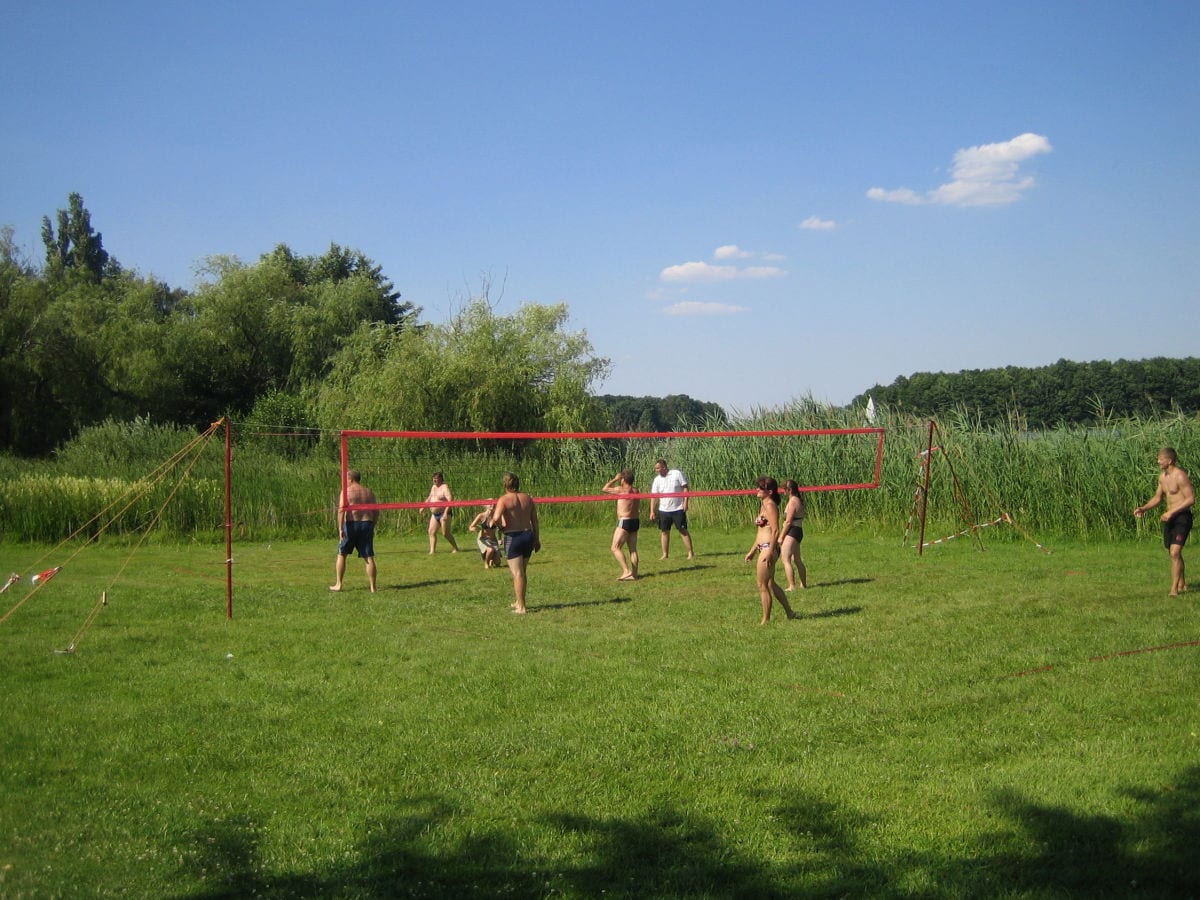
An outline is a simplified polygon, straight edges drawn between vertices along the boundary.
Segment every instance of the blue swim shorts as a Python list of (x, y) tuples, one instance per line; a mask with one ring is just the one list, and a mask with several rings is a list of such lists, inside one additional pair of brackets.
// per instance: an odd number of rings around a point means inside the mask
[(348, 521), (344, 523), (343, 537), (339, 545), (338, 552), (340, 556), (349, 556), (352, 551), (356, 550), (361, 558), (367, 559), (374, 556), (373, 544), (374, 522), (368, 521)]
[(534, 534), (532, 530), (507, 533), (504, 534), (504, 553), (506, 558), (511, 559), (531, 556), (534, 551)]

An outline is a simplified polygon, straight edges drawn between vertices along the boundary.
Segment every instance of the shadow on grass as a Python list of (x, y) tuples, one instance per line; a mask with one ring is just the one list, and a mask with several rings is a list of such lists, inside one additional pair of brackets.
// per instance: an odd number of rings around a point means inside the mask
[(611, 605), (632, 602), (632, 598), (618, 596), (607, 599), (559, 603), (555, 604), (538, 604), (530, 603), (527, 608), (530, 614), (538, 612), (558, 610), (581, 607)]
[(807, 590), (858, 584), (869, 584), (873, 582), (873, 578), (862, 577), (860, 578), (854, 578), (808, 584)]
[(864, 608), (860, 606), (853, 607), (842, 607), (837, 609), (808, 613), (796, 607), (797, 619), (822, 619), (853, 615), (860, 613)]
[(362, 826), (366, 836), (345, 861), (310, 873), (265, 873), (259, 847), (262, 824), (248, 817), (228, 819), (182, 835), (184, 876), (196, 885), (178, 897), (467, 897), (563, 895), (585, 897), (715, 897), (868, 896), (876, 897), (1047, 896), (1195, 896), (1200, 876), (1200, 767), (1191, 767), (1161, 789), (1125, 792), (1139, 807), (1123, 819), (1039, 804), (1010, 790), (993, 797), (995, 831), (977, 834), (963, 853), (945, 855), (880, 845), (880, 822), (824, 798), (758, 798), (782, 828), (769, 853), (776, 862), (767, 863), (728, 842), (725, 824), (709, 822), (684, 809), (661, 807), (639, 819), (595, 818), (564, 812), (549, 814), (539, 824), (560, 835), (571, 862), (536, 856), (514, 835), (499, 829), (479, 830), (455, 843), (438, 842), (440, 829), (466, 812), (436, 798), (415, 799), (394, 816)]
[(639, 572), (638, 581), (676, 574), (714, 569), (719, 568), (715, 565), (695, 564), (683, 566), (672, 568), (663, 569), (652, 572), (646, 572), (644, 565)]
[(429, 580), (409, 583), (388, 585), (379, 587), (379, 592), (390, 591), (405, 591), (454, 584), (458, 584), (467, 580), (463, 578), (447, 578), (443, 579)]

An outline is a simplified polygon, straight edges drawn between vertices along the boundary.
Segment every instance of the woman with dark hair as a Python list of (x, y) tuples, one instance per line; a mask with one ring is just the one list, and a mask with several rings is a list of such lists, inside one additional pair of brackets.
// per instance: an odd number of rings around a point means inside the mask
[(778, 600), (790, 620), (796, 617), (787, 600), (786, 595), (775, 579), (775, 569), (778, 556), (779, 514), (779, 495), (777, 481), (773, 478), (763, 476), (756, 480), (757, 493), (761, 501), (759, 513), (755, 520), (756, 532), (755, 542), (744, 558), (748, 562), (758, 556), (756, 571), (758, 589), (762, 606), (762, 617), (759, 625), (766, 624), (770, 618), (773, 600)]
[(784, 493), (788, 498), (783, 514), (784, 518), (782, 528), (781, 555), (785, 571), (787, 586), (783, 589), (787, 592), (794, 591), (798, 583), (801, 590), (807, 587), (807, 571), (799, 552), (799, 546), (804, 537), (802, 524), (806, 514), (806, 501), (795, 480), (789, 479), (784, 482)]

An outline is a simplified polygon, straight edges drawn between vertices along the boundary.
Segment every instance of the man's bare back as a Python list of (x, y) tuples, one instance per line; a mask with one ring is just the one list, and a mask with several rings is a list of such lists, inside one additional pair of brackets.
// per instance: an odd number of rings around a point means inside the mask
[(533, 530), (534, 503), (529, 494), (521, 492), (506, 492), (496, 503), (493, 515), (493, 521), (498, 522), (503, 532), (508, 533)]
[[(372, 504), (377, 502), (375, 496), (371, 490), (360, 483), (350, 482), (346, 494), (346, 503), (339, 504), (343, 507), (347, 505)], [(351, 521), (375, 521), (377, 516), (377, 510), (345, 510), (345, 517)]]

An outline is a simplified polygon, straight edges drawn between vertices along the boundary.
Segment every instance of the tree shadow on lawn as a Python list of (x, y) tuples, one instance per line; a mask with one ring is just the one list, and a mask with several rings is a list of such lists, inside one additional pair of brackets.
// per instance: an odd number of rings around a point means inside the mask
[(229, 898), (249, 896), (466, 897), (570, 895), (584, 897), (785, 897), (802, 896), (943, 897), (1021, 895), (1080, 897), (1133, 895), (1162, 897), (1195, 896), (1200, 877), (1200, 767), (1191, 767), (1159, 790), (1128, 789), (1125, 794), (1140, 803), (1140, 812), (1122, 820), (1039, 804), (1008, 790), (994, 796), (994, 811), (1008, 826), (974, 837), (974, 848), (959, 856), (879, 847), (875, 820), (822, 797), (760, 798), (783, 830), (770, 854), (792, 861), (767, 864), (728, 843), (721, 833), (726, 825), (710, 823), (682, 808), (660, 807), (641, 819), (593, 818), (565, 812), (548, 815), (540, 823), (561, 833), (579, 862), (570, 865), (534, 855), (502, 829), (474, 833), (454, 846), (429, 846), (442, 824), (460, 817), (464, 811), (438, 798), (415, 798), (393, 817), (363, 825), (368, 834), (347, 862), (309, 873), (263, 873), (258, 844), (262, 825), (246, 817), (227, 819), (183, 835), (184, 876), (197, 886), (178, 897)]

